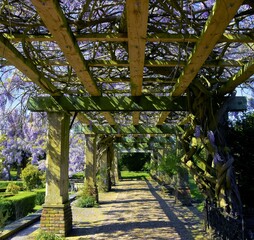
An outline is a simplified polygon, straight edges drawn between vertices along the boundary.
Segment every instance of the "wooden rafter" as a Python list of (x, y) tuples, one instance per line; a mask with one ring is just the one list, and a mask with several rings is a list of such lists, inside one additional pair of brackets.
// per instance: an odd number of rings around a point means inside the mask
[(164, 111), (166, 112), (162, 112), (159, 117), (158, 121), (156, 125), (162, 125), (163, 124), (170, 113), (170, 111)]
[[(88, 92), (93, 96), (100, 96), (101, 93), (97, 86), (95, 82), (92, 78), (87, 67), (86, 68), (86, 63), (78, 45), (71, 30), (69, 26), (58, 2), (53, 0), (32, 0), (33, 5), (35, 6), (39, 15), (46, 26), (63, 52), (68, 62), (72, 66), (76, 73), (79, 79), (85, 87)], [(107, 113), (104, 117), (113, 125), (112, 117)]]
[(39, 86), (42, 90), (49, 94), (53, 96), (60, 96), (61, 92), (50, 82), (50, 80), (41, 75), (41, 74), (37, 69), (35, 65), (28, 59), (23, 56), (10, 42), (10, 41), (1, 35), (0, 36), (0, 56), (4, 57), (6, 59), (13, 65), (18, 69), (25, 75), (33, 82)]
[[(145, 54), (146, 38), (147, 34), (148, 12), (149, 0), (137, 0), (133, 1), (131, 0), (127, 0), (126, 3), (127, 25), (128, 39), (129, 61), (130, 76), (131, 82), (131, 96), (138, 96), (142, 95), (143, 72), (144, 68)], [(139, 112), (133, 112), (133, 124), (137, 125), (139, 121)]]
[[(199, 41), (199, 36), (191, 34), (178, 34), (158, 33), (153, 34), (149, 34), (146, 38), (146, 42), (166, 42), (170, 43), (179, 42), (191, 42), (195, 43)], [(77, 41), (81, 41), (102, 42), (100, 41), (109, 42), (127, 42), (128, 38), (126, 33), (112, 33), (114, 34), (106, 33), (92, 33), (94, 34), (88, 33), (90, 34), (74, 34)], [(24, 40), (33, 42), (34, 41), (55, 41), (55, 38), (51, 35), (39, 34), (35, 35), (31, 34), (18, 34), (16, 33), (11, 35), (6, 33), (5, 32), (5, 36), (12, 39), (12, 41), (17, 42)], [(250, 36), (243, 34), (232, 34), (224, 33), (218, 41), (219, 42), (227, 42), (252, 43), (254, 42), (254, 38)]]
[(207, 21), (200, 39), (197, 43), (190, 58), (189, 59), (188, 64), (185, 68), (182, 74), (177, 81), (172, 92), (171, 91), (172, 96), (178, 96), (183, 94), (197, 74), (200, 69), (206, 60), (213, 49), (216, 43), (218, 42), (226, 28), (234, 16), (244, 0), (224, 0), (226, 1), (217, 0), (215, 4), (211, 15)]
[(127, 23), (128, 39), (129, 61), (130, 72), (131, 84), (131, 96), (140, 96), (142, 93), (142, 87), (143, 73), (145, 57), (145, 50), (147, 30), (148, 14), (148, 10), (149, 0), (136, 0), (134, 1), (130, 0), (126, 0)]
[(223, 95), (231, 92), (239, 85), (243, 83), (251, 77), (254, 73), (254, 60), (252, 60), (252, 61), (242, 67), (242, 69), (240, 70), (223, 85), (218, 91), (219, 94)]
[(60, 6), (57, 1), (49, 0), (32, 0), (33, 5), (35, 6), (39, 15), (46, 26), (63, 52), (69, 64), (72, 66), (80, 80), (83, 84), (89, 93), (94, 96), (99, 96), (101, 94), (98, 88), (92, 78), (87, 68), (86, 69), (86, 64), (79, 47), (76, 42), (69, 26), (66, 20), (64, 15), (61, 10)]

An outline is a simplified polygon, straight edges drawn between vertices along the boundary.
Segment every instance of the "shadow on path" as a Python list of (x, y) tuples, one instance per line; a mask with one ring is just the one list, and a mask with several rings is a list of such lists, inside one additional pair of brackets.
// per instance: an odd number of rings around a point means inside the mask
[[(81, 222), (77, 222), (70, 236), (79, 236), (79, 239), (157, 239), (173, 239), (194, 240), (190, 228), (197, 223), (190, 220), (192, 219), (184, 219), (184, 217), (179, 218), (174, 212), (177, 209), (169, 205), (169, 200), (165, 200), (158, 194), (156, 189), (149, 180), (145, 179), (146, 180), (134, 180), (130, 182), (131, 186), (129, 186), (128, 182), (122, 181), (123, 184), (117, 189), (118, 196), (111, 201), (102, 201), (102, 208), (107, 204), (107, 209), (102, 211), (102, 212), (106, 219), (90, 222), (86, 219)], [(146, 184), (147, 188), (143, 185)], [(181, 213), (183, 217), (185, 215)]]

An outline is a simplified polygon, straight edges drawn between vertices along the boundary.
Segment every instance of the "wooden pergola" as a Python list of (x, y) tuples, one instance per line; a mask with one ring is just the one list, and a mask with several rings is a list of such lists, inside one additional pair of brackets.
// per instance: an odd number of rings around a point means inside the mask
[[(5, 70), (13, 66), (19, 71), (19, 77), (35, 86), (28, 103), (29, 109), (33, 111), (48, 111), (49, 121), (55, 130), (51, 132), (51, 147), (59, 144), (63, 150), (68, 144), (68, 135), (64, 126), (70, 126), (70, 113), (82, 123), (84, 133), (91, 134), (123, 135), (130, 134), (172, 134), (172, 128), (190, 113), (196, 115), (197, 125), (202, 125), (204, 116), (209, 119), (205, 107), (209, 98), (212, 108), (221, 108), (231, 97), (236, 88), (242, 84), (251, 82), (251, 77), (254, 73), (253, 48), (254, 41), (253, 34), (254, 3), (250, 0), (196, 0), (192, 1), (184, 0), (120, 0), (116, 1), (104, 0), (59, 1), (53, 0), (10, 0), (0, 2), (0, 69)], [(48, 207), (57, 206), (65, 215), (69, 215), (69, 207), (58, 207), (68, 201), (67, 192), (62, 193), (62, 187), (54, 186), (62, 197), (60, 201), (48, 197)], [(227, 111), (239, 111), (246, 108), (246, 98), (236, 96), (227, 106)], [(56, 173), (64, 185), (66, 181), (68, 158), (62, 161), (64, 151), (60, 150), (59, 154), (61, 176)], [(64, 227), (59, 233), (65, 235), (68, 231), (69, 218), (64, 217)]]

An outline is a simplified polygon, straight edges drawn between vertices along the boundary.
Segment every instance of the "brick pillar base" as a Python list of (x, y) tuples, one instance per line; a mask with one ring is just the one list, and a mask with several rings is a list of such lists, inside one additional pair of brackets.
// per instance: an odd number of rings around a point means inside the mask
[(72, 228), (72, 215), (70, 203), (68, 201), (68, 203), (60, 205), (50, 205), (44, 204), (43, 207), (40, 225), (41, 230), (48, 232), (61, 236), (65, 237)]

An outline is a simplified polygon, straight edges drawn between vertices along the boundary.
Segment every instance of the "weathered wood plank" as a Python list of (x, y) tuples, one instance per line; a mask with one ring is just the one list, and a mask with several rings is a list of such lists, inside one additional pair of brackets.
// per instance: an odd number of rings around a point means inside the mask
[[(89, 97), (67, 96), (51, 98), (53, 97), (33, 97), (29, 98), (28, 103), (28, 108), (32, 111), (39, 111), (56, 112), (65, 110), (70, 112), (79, 111), (83, 111), (114, 112), (119, 112), (123, 111), (127, 112), (138, 111), (188, 111), (188, 102), (187, 97), (169, 97), (163, 96), (159, 97), (153, 96), (122, 97)], [(235, 97), (233, 101), (229, 104), (229, 111), (237, 111), (246, 110), (247, 102), (246, 97)]]
[[(88, 92), (93, 96), (100, 96), (101, 93), (95, 82), (91, 76), (87, 67), (86, 68), (86, 63), (80, 49), (70, 28), (58, 2), (53, 0), (32, 0), (33, 5), (36, 7), (38, 13), (46, 26), (63, 52), (68, 62), (72, 66), (76, 73), (79, 79), (85, 87)], [(113, 117), (108, 113), (104, 116), (112, 125), (114, 122)]]
[[(77, 34), (73, 33), (77, 41), (83, 41), (102, 42), (100, 41), (109, 42), (127, 42), (128, 38), (126, 33), (101, 33)], [(176, 34), (160, 33), (151, 34), (147, 35), (146, 40), (148, 42), (172, 42), (170, 43), (177, 42), (198, 42), (199, 36), (191, 34)], [(55, 41), (55, 39), (52, 35), (48, 34), (49, 35), (43, 34), (25, 34), (27, 35), (14, 33), (11, 35), (6, 33), (3, 35), (8, 38), (12, 38), (12, 41), (19, 42), (23, 40), (32, 42), (35, 41)], [(243, 34), (232, 34), (224, 33), (218, 42), (227, 42), (252, 43), (254, 42), (254, 38), (250, 36)]]
[(36, 84), (44, 91), (49, 94), (53, 96), (60, 96), (61, 94), (60, 90), (57, 89), (50, 81), (50, 80), (45, 77), (38, 71), (36, 67), (30, 60), (26, 58), (11, 44), (9, 40), (4, 37), (0, 33), (0, 56), (4, 57), (6, 59), (14, 66), (30, 79), (30, 80)]
[(251, 61), (242, 67), (242, 69), (240, 70), (223, 85), (222, 86), (222, 87), (218, 90), (219, 94), (225, 95), (224, 94), (232, 92), (237, 86), (243, 83), (251, 77), (254, 73), (254, 60)]
[(47, 0), (31, 0), (41, 18), (44, 23), (50, 32), (54, 37), (55, 40), (64, 54), (68, 62), (72, 66), (76, 73), (78, 77), (85, 87), (90, 94), (94, 96), (98, 96), (101, 94), (95, 82), (92, 78), (87, 68), (86, 69), (86, 64), (83, 56), (69, 26), (58, 2), (59, 1)]
[(230, 22), (243, 2), (243, 0), (224, 0), (226, 1), (217, 0), (210, 17), (209, 17), (205, 26), (202, 34), (194, 49), (192, 54), (189, 59), (188, 64), (185, 68), (182, 74), (177, 81), (171, 93), (173, 97), (174, 96), (178, 96), (184, 93), (187, 88), (192, 81), (193, 80), (213, 49), (215, 45), (219, 40)]

